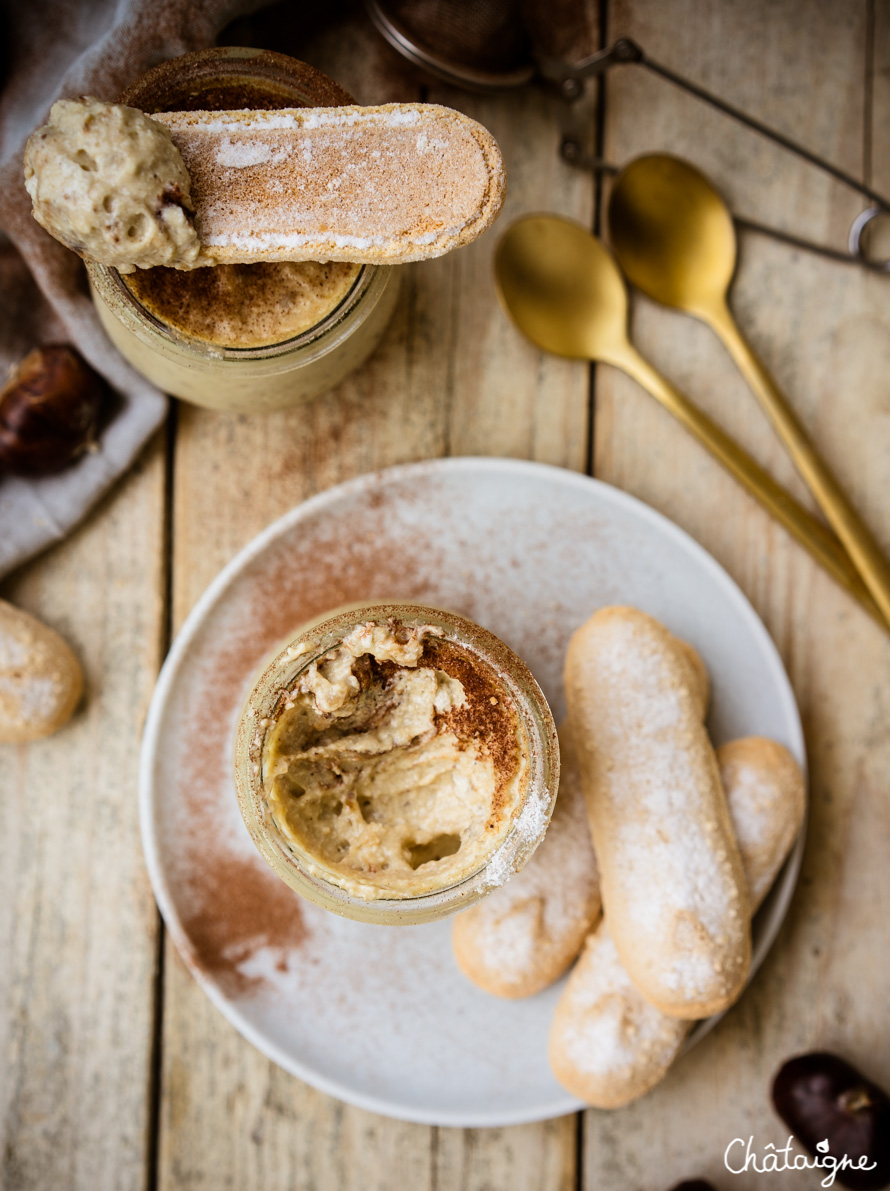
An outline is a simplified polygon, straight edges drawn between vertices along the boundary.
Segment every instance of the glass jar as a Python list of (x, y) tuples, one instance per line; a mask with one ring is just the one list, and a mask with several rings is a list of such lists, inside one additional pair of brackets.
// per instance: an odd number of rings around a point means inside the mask
[[(293, 336), (257, 346), (232, 346), (188, 334), (148, 308), (116, 270), (88, 261), (87, 269), (94, 300), (102, 326), (123, 356), (144, 376), (166, 392), (202, 406), (233, 412), (266, 411), (296, 405), (334, 387), (369, 356), (381, 339), (394, 310), (399, 288), (399, 273), (390, 266), (360, 266), (347, 292), (313, 325)], [(355, 102), (333, 80), (299, 61), (273, 52), (235, 47), (222, 47), (181, 56), (152, 69), (123, 94), (120, 101), (145, 111), (316, 106), (338, 106)], [(188, 294), (189, 279), (204, 269), (182, 274), (183, 294)], [(262, 266), (244, 265), (225, 268), (251, 270)]]
[[(524, 866), (545, 834), (553, 808), (559, 776), (559, 750), (554, 722), (545, 698), (525, 664), (493, 634), (457, 614), (419, 605), (390, 603), (351, 607), (305, 625), (263, 668), (246, 701), (236, 732), (235, 777), (240, 809), (250, 835), (266, 862), (293, 890), (314, 903), (343, 916), (370, 923), (413, 924), (431, 921), (468, 908)], [(358, 868), (354, 879), (344, 877), (343, 870), (284, 830), (273, 809), (272, 784), (277, 769), (269, 764), (269, 746), (284, 715), (293, 704), (292, 695), (301, 679), (316, 672), (309, 668), (339, 646), (355, 629), (373, 633), (374, 626), (388, 628), (397, 638), (418, 629), (428, 633), (432, 658), (456, 657), (464, 672), (481, 681), (472, 709), (486, 703), (498, 704), (511, 725), (510, 745), (515, 761), (515, 783), (501, 820), (493, 810), (487, 826), (493, 829), (480, 846), (470, 846), (465, 868), (458, 834), (457, 860), (448, 866), (444, 884), (437, 885), (436, 871), (423, 859), (415, 870), (426, 869), (412, 889), (413, 877), (400, 878), (398, 888), (371, 888)], [(380, 812), (373, 806), (369, 822), (378, 823)], [(398, 834), (402, 825), (397, 817), (391, 824)], [(481, 715), (476, 729), (485, 734)], [(472, 735), (475, 724), (463, 728)]]

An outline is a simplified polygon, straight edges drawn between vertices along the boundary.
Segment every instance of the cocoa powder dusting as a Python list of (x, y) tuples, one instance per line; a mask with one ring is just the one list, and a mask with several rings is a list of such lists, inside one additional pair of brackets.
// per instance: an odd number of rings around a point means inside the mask
[[(496, 786), (487, 828), (495, 830), (504, 801), (504, 790), (516, 774), (520, 763), (519, 724), (515, 710), (502, 697), (502, 684), (487, 662), (462, 647), (440, 638), (427, 637), (417, 665), (441, 670), (462, 683), (466, 701), (461, 707), (435, 715), (438, 731), (452, 731), (460, 742), (472, 741), (491, 757), (495, 770)], [(370, 659), (367, 665), (367, 674), (365, 679), (358, 669), (353, 669), (362, 686), (376, 680), (388, 688), (394, 676), (405, 669), (402, 665), (386, 660)], [(380, 715), (385, 714), (385, 707), (381, 704)], [(282, 705), (287, 697), (286, 691), (281, 698)]]
[(459, 740), (473, 740), (492, 757), (497, 781), (487, 828), (496, 829), (504, 803), (504, 791), (518, 770), (520, 761), (517, 712), (502, 697), (502, 685), (488, 663), (462, 648), (440, 639), (428, 638), (419, 664), (439, 668), (462, 683), (467, 702), (439, 717), (442, 727), (451, 730)]
[(256, 858), (245, 859), (218, 854), (194, 870), (192, 889), (196, 908), (183, 921), (193, 963), (216, 980), (228, 996), (243, 996), (255, 990), (262, 980), (243, 972), (243, 966), (261, 947), (273, 948), (280, 952), (276, 967), (288, 971), (290, 953), (301, 945), (309, 933), (304, 922), (300, 898)]
[(347, 297), (359, 276), (360, 266), (341, 262), (285, 262), (223, 265), (186, 271), (159, 266), (126, 276), (124, 284), (138, 302), (157, 319), (187, 337), (227, 348), (255, 348), (286, 341), (302, 334), (331, 314)]
[[(181, 726), (190, 746), (183, 757), (175, 793), (187, 815), (188, 827), (176, 840), (177, 863), (188, 891), (182, 916), (188, 960), (217, 983), (227, 995), (246, 996), (260, 989), (263, 980), (242, 970), (260, 947), (275, 949), (286, 966), (290, 953), (309, 937), (299, 898), (265, 864), (258, 853), (249, 860), (234, 854), (224, 835), (226, 815), (238, 816), (233, 771), (233, 725), (255, 672), (268, 653), (307, 621), (342, 604), (358, 600), (400, 599), (433, 602), (435, 560), (417, 557), (422, 540), (404, 539), (384, 545), (379, 533), (392, 497), (373, 487), (351, 510), (356, 539), (348, 540), (323, 517), (300, 525), (298, 550), (291, 534), (263, 555), (251, 583), (249, 599), (240, 603), (238, 619), (223, 632), (207, 639), (188, 704), (189, 721)], [(313, 558), (311, 569), (294, 564), (296, 556)]]

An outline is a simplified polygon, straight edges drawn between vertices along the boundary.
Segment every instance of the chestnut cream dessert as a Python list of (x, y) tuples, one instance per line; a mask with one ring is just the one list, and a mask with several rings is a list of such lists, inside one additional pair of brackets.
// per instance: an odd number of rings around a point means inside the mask
[(55, 104), (48, 125), (32, 134), (24, 167), (36, 217), (49, 232), (84, 257), (99, 318), (111, 340), (133, 366), (162, 390), (199, 405), (227, 411), (258, 412), (293, 406), (332, 388), (363, 362), (379, 343), (396, 305), (400, 276), (391, 266), (435, 257), (471, 242), (493, 222), (504, 200), (505, 178), (500, 150), (487, 129), (460, 113), (429, 103), (359, 107), (333, 80), (299, 61), (265, 50), (219, 47), (162, 62), (128, 88), (117, 105), (86, 97)]
[(408, 625), (391, 618), (384, 623), (359, 623), (301, 671), (281, 693), (262, 745), (262, 783), (272, 819), (285, 842), (300, 855), (308, 870), (362, 899), (411, 897), (445, 888), (480, 869), (511, 828), (527, 782), (528, 761), (521, 746), (523, 731), (519, 714), (502, 681), (487, 662), (431, 625)]

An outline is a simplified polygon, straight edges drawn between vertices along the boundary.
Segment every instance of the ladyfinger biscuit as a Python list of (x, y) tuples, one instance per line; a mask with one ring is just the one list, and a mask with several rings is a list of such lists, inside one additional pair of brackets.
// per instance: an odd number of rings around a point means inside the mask
[(494, 138), (482, 125), (452, 109), (430, 104), (389, 104), (377, 107), (299, 108), (269, 111), (167, 112), (152, 117), (167, 128), (190, 174), (194, 221), (206, 263), (251, 263), (261, 261), (328, 260), (390, 265), (435, 257), (472, 241), (491, 224), (501, 208), (505, 190), (503, 160)]
[(57, 632), (30, 614), (0, 599), (0, 742), (23, 742), (39, 739), (56, 731), (70, 719), (81, 697), (84, 684), (83, 671), (71, 647)]
[(717, 749), (717, 759), (753, 909), (759, 908), (800, 831), (805, 814), (806, 794), (802, 770), (785, 747), (767, 738), (752, 736), (727, 743)]
[(549, 1061), (554, 1074), (562, 1086), (590, 1106), (606, 1109), (623, 1107), (643, 1095), (661, 1080), (679, 1053), (692, 1023), (664, 1014), (642, 996), (626, 972), (604, 919), (588, 937), (557, 1005), (549, 1034)]
[(688, 678), (690, 689), (699, 718), (704, 721), (707, 715), (710, 693), (710, 683), (707, 669), (698, 651), (687, 642), (674, 636), (673, 640), (679, 649), (688, 666), (689, 673)]
[(511, 999), (532, 995), (558, 979), (576, 957), (583, 941), (600, 916), (599, 882), (571, 736), (565, 723), (559, 731), (561, 764), (558, 797), (545, 838), (528, 864), (512, 880), (454, 919), (452, 937), (455, 959), (465, 975), (486, 992)]
[(603, 608), (572, 636), (565, 665), (566, 695), (601, 880), (604, 910), (621, 963), (647, 1000), (667, 1015), (691, 1020), (719, 1012), (734, 1001), (745, 984), (750, 962), (750, 915), (747, 889), (713, 750), (704, 727), (701, 695), (686, 652), (660, 623), (633, 608)]
[[(532, 860), (515, 878), (454, 920), (452, 941), (457, 963), (466, 976), (486, 992), (515, 999), (535, 994), (559, 978), (576, 956), (601, 913), (598, 871), (592, 846), (574, 744), (567, 722), (560, 729), (561, 772), (558, 798), (547, 834)], [(706, 713), (709, 691), (708, 673), (700, 656), (692, 645), (676, 640), (690, 667), (689, 681), (702, 719)]]
[[(691, 1024), (663, 1014), (643, 998), (624, 970), (604, 920), (588, 939), (556, 1009), (549, 1039), (550, 1062), (558, 1079), (568, 1090), (596, 1108), (619, 1108), (637, 1099), (659, 1082), (681, 1050)], [(758, 908), (777, 875), (802, 825), (805, 805), (804, 779), (794, 759), (781, 745), (757, 736), (730, 742), (716, 752), (753, 908)]]

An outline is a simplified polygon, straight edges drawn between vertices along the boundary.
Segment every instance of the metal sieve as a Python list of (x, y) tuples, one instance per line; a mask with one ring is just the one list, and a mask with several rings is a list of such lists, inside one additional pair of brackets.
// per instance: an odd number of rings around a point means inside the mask
[[(585, 151), (571, 115), (571, 105), (583, 94), (585, 80), (599, 76), (614, 65), (636, 64), (661, 77), (804, 160), (865, 197), (871, 204), (852, 221), (847, 252), (735, 215), (740, 226), (839, 261), (859, 264), (872, 270), (890, 272), (890, 261), (872, 259), (868, 253), (869, 228), (875, 218), (890, 215), (890, 201), (856, 178), (800, 144), (649, 57), (637, 43), (625, 37), (579, 61), (569, 63), (543, 52), (541, 14), (531, 0), (365, 0), (368, 12), (379, 31), (398, 52), (416, 66), (452, 85), (480, 91), (499, 91), (524, 86), (536, 79), (555, 87), (567, 105), (560, 151), (564, 160), (575, 167), (616, 174), (619, 168)], [(550, 0), (550, 20), (566, 16), (560, 9), (559, 0)]]

